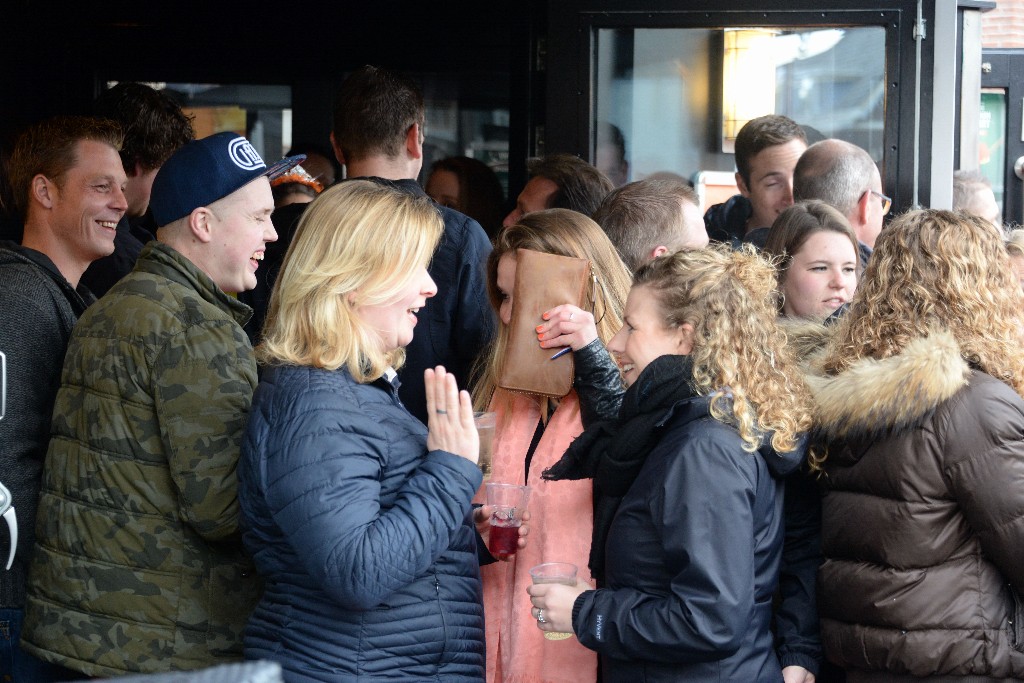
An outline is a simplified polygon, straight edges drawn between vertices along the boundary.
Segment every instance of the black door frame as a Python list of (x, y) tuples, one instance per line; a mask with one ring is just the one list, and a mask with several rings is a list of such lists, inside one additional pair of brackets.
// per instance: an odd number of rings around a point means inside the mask
[[(705, 0), (642, 0), (626, 11), (616, 0), (565, 0), (549, 5), (548, 25), (549, 39), (547, 49), (546, 152), (572, 152), (586, 159), (593, 160), (591, 114), (596, 30), (604, 28), (713, 28), (729, 26), (879, 26), (886, 30), (886, 80), (888, 84), (885, 109), (884, 156), (881, 166), (884, 190), (893, 198), (896, 212), (909, 208), (914, 195), (915, 47), (916, 1), (896, 0), (885, 2), (844, 3), (844, 8), (822, 9), (822, 3), (803, 0), (788, 0), (784, 6), (765, 11), (763, 2), (734, 0), (724, 9), (722, 3)], [(919, 173), (918, 177), (919, 199), (926, 206), (930, 197), (932, 132), (928, 123), (932, 117), (932, 92), (923, 86), (920, 107)], [(931, 83), (934, 60), (934, 41), (926, 39), (922, 45), (921, 83)], [(925, 26), (934, 26), (935, 2), (926, 2), (923, 9)]]
[(1020, 79), (1019, 75), (1024, 72), (1024, 49), (984, 49), (982, 53), (983, 70), (982, 77), (982, 88), (1004, 88), (1007, 93), (1007, 100), (1005, 142), (1006, 160), (1003, 171), (1003, 182), (1004, 192), (1002, 209), (1004, 222), (1019, 223), (1024, 222), (1024, 183), (1014, 172), (1015, 161), (1024, 154), (1024, 83)]

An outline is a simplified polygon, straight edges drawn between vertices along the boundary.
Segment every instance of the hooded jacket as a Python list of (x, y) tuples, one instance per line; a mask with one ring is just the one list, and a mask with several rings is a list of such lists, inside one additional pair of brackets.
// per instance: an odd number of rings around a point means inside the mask
[(876, 672), (880, 681), (894, 675), (933, 676), (1024, 677), (1024, 488), (1024, 400), (1005, 384), (966, 364), (952, 335), (940, 331), (910, 342), (900, 354), (883, 360), (861, 359), (835, 377), (812, 378), (818, 421), (829, 451), (825, 465), (827, 488), (823, 501), (823, 550), (826, 559), (819, 572), (819, 602), (823, 643), (827, 658), (845, 668)]
[(605, 681), (752, 681), (782, 681), (781, 667), (773, 648), (770, 624), (783, 540), (783, 476), (796, 468), (804, 457), (803, 449), (779, 455), (766, 443), (755, 453), (746, 452), (735, 428), (711, 417), (709, 397), (696, 396), (676, 402), (656, 425), (662, 434), (619, 506), (608, 533), (604, 588), (582, 593), (573, 606), (573, 628), (582, 644), (601, 653)]

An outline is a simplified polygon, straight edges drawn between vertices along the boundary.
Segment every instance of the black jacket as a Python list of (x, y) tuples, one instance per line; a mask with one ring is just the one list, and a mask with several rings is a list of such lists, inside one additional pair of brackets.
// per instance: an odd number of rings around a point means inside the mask
[(760, 250), (764, 246), (770, 226), (760, 226), (747, 232), (747, 221), (753, 213), (753, 208), (749, 200), (742, 195), (736, 194), (724, 203), (712, 206), (706, 212), (704, 217), (706, 229), (710, 240), (730, 244), (734, 249), (738, 249), (743, 243), (752, 243)]
[(803, 450), (781, 456), (766, 446), (754, 455), (742, 449), (743, 443), (735, 429), (711, 417), (707, 397), (694, 397), (677, 402), (658, 424), (663, 433), (619, 507), (608, 534), (604, 589), (582, 593), (574, 606), (573, 627), (581, 643), (602, 655), (605, 681), (781, 681), (781, 666), (774, 652), (769, 626), (783, 540), (781, 475), (793, 470), (803, 457)]

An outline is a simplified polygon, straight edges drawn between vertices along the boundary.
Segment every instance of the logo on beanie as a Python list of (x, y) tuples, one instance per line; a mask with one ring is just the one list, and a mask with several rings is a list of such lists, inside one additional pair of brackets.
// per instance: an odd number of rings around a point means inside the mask
[(238, 137), (231, 141), (229, 145), (229, 155), (234, 164), (243, 170), (250, 171), (267, 167), (265, 163), (250, 142), (245, 137)]

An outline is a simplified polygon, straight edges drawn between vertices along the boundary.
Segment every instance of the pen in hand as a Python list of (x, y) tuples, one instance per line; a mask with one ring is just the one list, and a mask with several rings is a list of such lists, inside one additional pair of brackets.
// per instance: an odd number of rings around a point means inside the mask
[(563, 348), (557, 352), (552, 356), (551, 356), (550, 360), (554, 360), (566, 354), (572, 350), (571, 347), (568, 346)]

